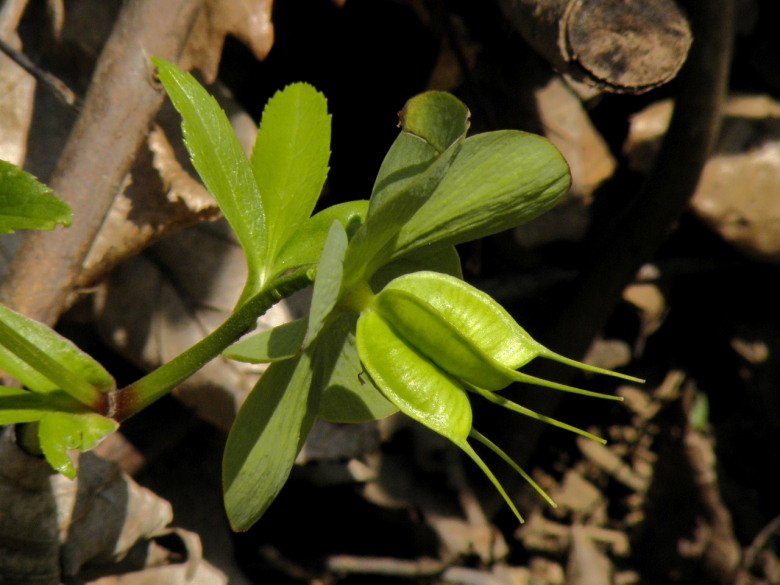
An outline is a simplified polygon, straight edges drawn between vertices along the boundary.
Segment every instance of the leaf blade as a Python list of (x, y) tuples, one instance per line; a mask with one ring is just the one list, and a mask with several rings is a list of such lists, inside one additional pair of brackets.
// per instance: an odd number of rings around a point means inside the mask
[(263, 271), (268, 262), (267, 221), (262, 199), (250, 164), (223, 110), (212, 96), (189, 74), (182, 71), (171, 63), (156, 57), (151, 60), (158, 70), (158, 75), (174, 106), (181, 115), (185, 143), (193, 164), (206, 187), (216, 200), (246, 253), (249, 274), (242, 300), (261, 290), (264, 277)]
[(223, 458), (222, 474), (224, 503), (231, 526), (236, 531), (246, 531), (259, 519), (271, 504), (285, 483), (300, 449), (313, 424), (319, 397), (312, 390), (312, 374), (310, 354), (304, 350), (292, 359), (271, 364), (242, 406), (229, 434)]
[(310, 85), (303, 83), (294, 83), (277, 92), (265, 106), (251, 158), (251, 166), (263, 203), (267, 219), (269, 248), (269, 261), (274, 261), (281, 247), (288, 241), (299, 225), (311, 215), (327, 176), (330, 150), (331, 117), (327, 112), (327, 102), (324, 96)]
[(10, 234), (19, 229), (52, 230), (58, 225), (70, 226), (73, 219), (73, 212), (68, 204), (52, 195), (52, 190), (40, 182), (32, 175), (4, 160), (0, 160), (0, 234)]

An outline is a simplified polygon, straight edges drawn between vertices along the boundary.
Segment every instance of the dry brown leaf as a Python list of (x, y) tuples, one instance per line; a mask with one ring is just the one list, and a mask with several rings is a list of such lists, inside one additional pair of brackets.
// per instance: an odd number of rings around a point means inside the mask
[[(108, 462), (91, 453), (82, 454), (78, 459), (79, 474), (74, 481), (54, 473), (45, 460), (26, 455), (14, 444), (10, 427), (0, 436), (0, 460), (4, 461), (0, 473), (0, 572), (4, 583), (56, 585), (60, 582), (60, 575), (75, 576), (99, 566), (103, 574), (111, 573), (114, 564), (123, 561), (130, 550), (151, 539), (173, 531), (165, 528), (173, 518), (170, 504), (136, 483), (113, 463)], [(196, 534), (187, 533), (184, 539), (188, 553), (187, 571), (191, 574), (196, 572), (200, 563), (200, 541)]]
[[(716, 232), (744, 253), (761, 261), (780, 262), (780, 199), (776, 196), (780, 183), (780, 103), (765, 96), (731, 96), (725, 108), (725, 115), (717, 148), (705, 167), (692, 203), (692, 210)], [(631, 131), (625, 148), (632, 167), (643, 172), (649, 172), (672, 113), (673, 104), (669, 101), (663, 101), (649, 107), (635, 116), (631, 122)]]
[(112, 268), (126, 259), (137, 254), (154, 242), (185, 227), (220, 217), (221, 213), (216, 203), (206, 189), (183, 169), (176, 157), (174, 150), (161, 127), (155, 126), (147, 140), (148, 149), (142, 149), (134, 164), (128, 186), (116, 197), (86, 260), (79, 282), (80, 286), (89, 286), (103, 279)]
[[(0, 124), (0, 159), (19, 165), (23, 164), (25, 159), (27, 139), (33, 112), (33, 100), (36, 84), (34, 78), (4, 54), (0, 53)], [(7, 0), (0, 8), (0, 38), (9, 45), (17, 49), (22, 47), (16, 31), (28, 0)]]
[(567, 585), (612, 585), (614, 569), (610, 560), (596, 545), (593, 540), (588, 534), (586, 528), (580, 525), (574, 525), (571, 529), (571, 547), (566, 570), (567, 576)]
[(265, 59), (272, 46), (274, 39), (274, 29), (271, 19), (273, 0), (207, 0), (205, 8), (198, 20), (191, 35), (182, 60), (185, 69), (195, 68), (199, 69), (207, 83), (213, 83), (216, 78), (226, 35), (233, 35), (247, 46), (259, 60)]
[(548, 213), (514, 230), (515, 239), (523, 246), (532, 247), (555, 241), (578, 241), (585, 235), (589, 221), (589, 206), (594, 192), (600, 184), (612, 176), (616, 168), (616, 162), (604, 140), (592, 123), (580, 99), (559, 76), (549, 77), (534, 93), (536, 109), (546, 137), (561, 151), (571, 170), (572, 182), (571, 195)]

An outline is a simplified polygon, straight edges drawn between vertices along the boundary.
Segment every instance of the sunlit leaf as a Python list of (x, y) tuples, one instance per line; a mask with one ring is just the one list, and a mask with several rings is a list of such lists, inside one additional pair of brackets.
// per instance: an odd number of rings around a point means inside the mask
[(409, 221), (404, 223), (396, 240), (392, 256), (399, 257), (414, 249), (436, 245), (453, 245), (483, 237), (518, 226), (551, 209), (569, 190), (570, 176), (567, 164), (555, 147), (542, 137), (517, 131), (506, 130), (476, 135), (465, 140), (456, 158), (434, 191)]
[(189, 74), (182, 71), (172, 64), (159, 58), (153, 58), (152, 62), (158, 69), (158, 75), (174, 106), (183, 118), (182, 127), (187, 148), (194, 166), (206, 187), (218, 202), (220, 208), (236, 234), (240, 243), (246, 254), (249, 273), (244, 298), (251, 296), (261, 288), (268, 248), (266, 218), (263, 202), (249, 162), (223, 110), (212, 96)]
[(20, 229), (52, 230), (59, 224), (70, 226), (74, 214), (68, 204), (52, 195), (51, 189), (41, 183), (32, 175), (8, 162), (0, 160), (0, 234), (8, 234)]
[(311, 214), (327, 177), (330, 151), (331, 118), (327, 111), (326, 98), (306, 83), (294, 83), (276, 93), (265, 106), (251, 159), (252, 168), (263, 203), (267, 221), (269, 249), (268, 262), (274, 262), (278, 252), (290, 237)]

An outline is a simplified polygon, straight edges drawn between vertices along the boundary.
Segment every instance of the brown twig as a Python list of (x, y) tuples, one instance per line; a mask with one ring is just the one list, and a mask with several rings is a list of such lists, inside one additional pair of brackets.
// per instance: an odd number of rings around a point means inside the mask
[(173, 0), (162, 4), (154, 0), (131, 0), (125, 3), (112, 33), (99, 59), (83, 108), (57, 166), (51, 185), (55, 193), (71, 205), (76, 219), (68, 230), (29, 233), (10, 266), (8, 274), (0, 287), (0, 301), (30, 317), (51, 325), (56, 321), (64, 307), (87, 254), (111, 204), (120, 187), (162, 101), (163, 93), (155, 86), (149, 58), (153, 55), (177, 61), (185, 44), (191, 27), (202, 5), (202, 0)]
[(61, 102), (77, 111), (81, 108), (80, 98), (64, 82), (54, 75), (41, 69), (35, 64), (23, 53), (14, 49), (0, 37), (0, 52), (2, 52), (51, 91)]

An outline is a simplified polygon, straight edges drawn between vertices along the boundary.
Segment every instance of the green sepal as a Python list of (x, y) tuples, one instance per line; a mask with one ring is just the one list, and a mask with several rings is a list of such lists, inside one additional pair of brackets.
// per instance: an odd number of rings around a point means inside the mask
[(51, 189), (37, 180), (34, 176), (6, 161), (0, 159), (0, 234), (10, 234), (19, 229), (52, 230), (59, 224), (67, 227), (71, 225), (73, 218), (73, 213), (69, 205), (53, 195)]
[[(402, 131), (385, 157), (374, 187), (366, 220), (350, 242), (345, 263), (345, 282), (347, 288), (370, 278), (378, 268), (387, 263), (393, 256), (399, 231), (428, 199), (444, 177), (463, 143), (468, 126), (468, 111), (463, 104), (451, 96), (437, 92), (427, 92), (411, 99), (406, 106), (406, 114), (402, 116)], [(405, 131), (409, 124), (413, 125), (415, 134)]]
[(568, 191), (571, 180), (568, 166), (558, 150), (548, 141), (540, 136), (512, 130), (504, 130), (476, 135), (466, 139), (446, 174), (414, 216), (403, 224), (395, 242), (393, 257), (401, 256), (417, 248), (430, 246), (453, 245), (480, 238), (516, 227), (551, 209)]

